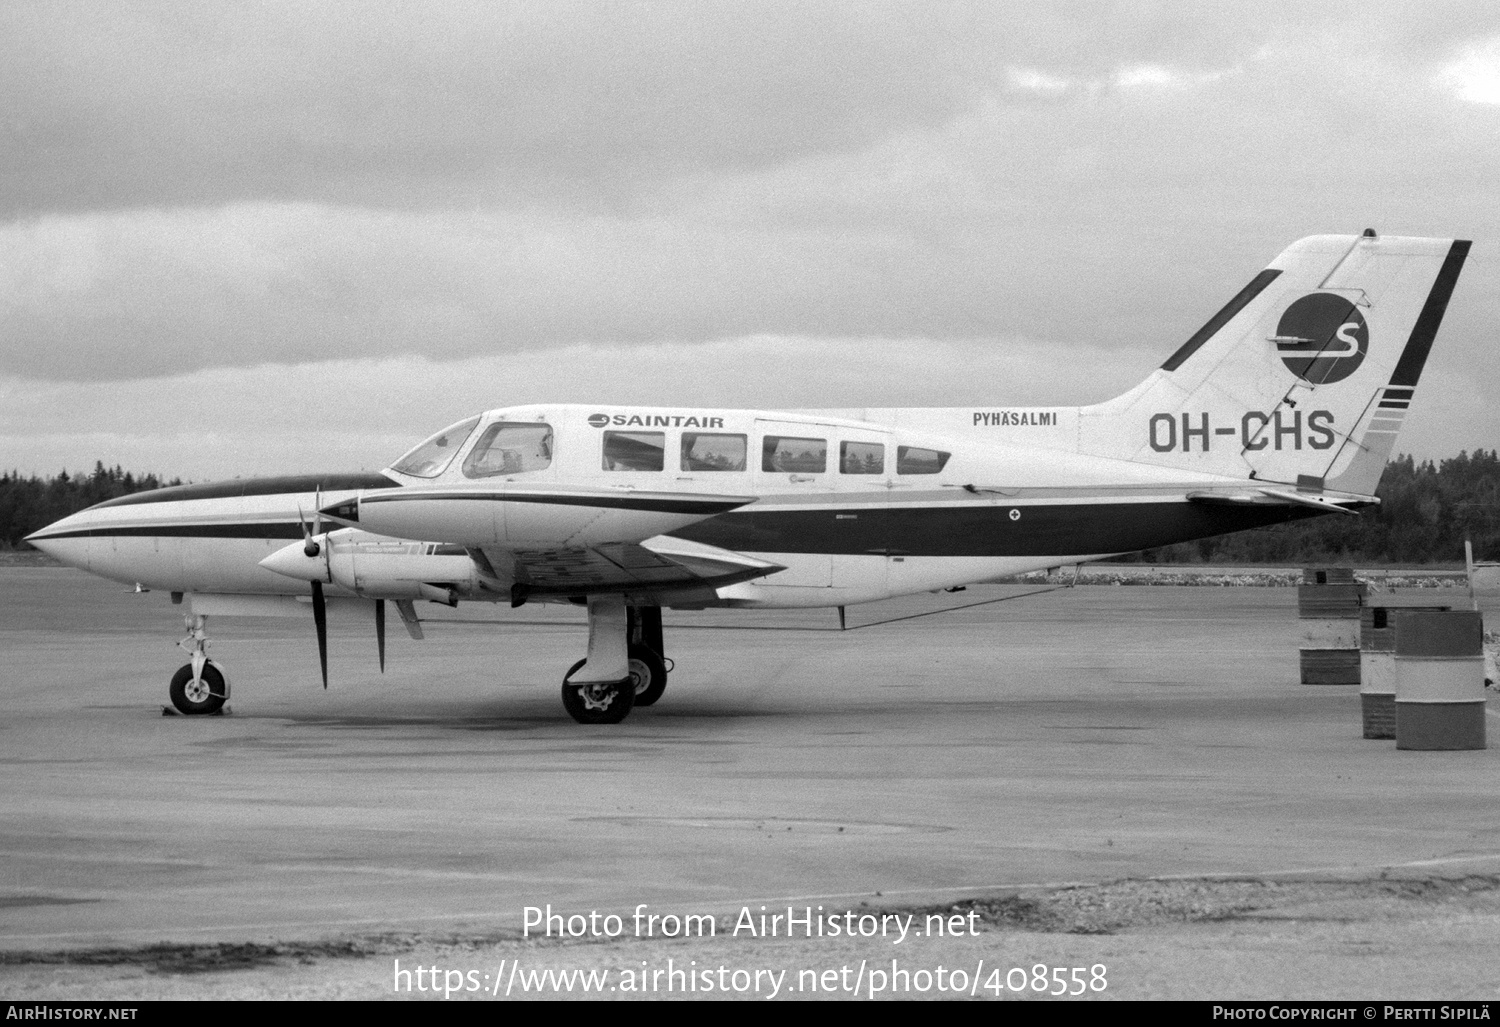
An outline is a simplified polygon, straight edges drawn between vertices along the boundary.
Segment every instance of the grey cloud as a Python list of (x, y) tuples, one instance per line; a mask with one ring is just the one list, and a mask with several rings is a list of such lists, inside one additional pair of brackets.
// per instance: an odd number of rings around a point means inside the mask
[(683, 169), (757, 167), (820, 149), (859, 145), (903, 125), (940, 123), (966, 102), (945, 59), (948, 26), (916, 5), (601, 3), (578, 1), (541, 4), (423, 3), (7, 5), (0, 16), (0, 93), (7, 97), (0, 179), (12, 212), (279, 198), (376, 202), (399, 206), (556, 190), (558, 181), (596, 185)]
[(107, 216), (51, 216), (0, 231), (0, 368), (39, 380), (101, 380), (145, 377), (198, 367), (419, 353), (441, 358), (518, 351), (581, 341), (640, 343), (672, 339), (698, 341), (754, 332), (793, 332), (810, 325), (876, 334), (997, 335), (1002, 322), (971, 294), (990, 276), (971, 256), (933, 256), (898, 236), (757, 231), (747, 227), (605, 219), (573, 220), (514, 213), (440, 217), (295, 205), (255, 205), (206, 211), (130, 212)]
[[(1447, 29), (1432, 18), (1242, 7), (1206, 20), (1197, 4), (1129, 5), (653, 5), (177, 7), (76, 7), (76, 31), (63, 31), (61, 5), (5, 6), (21, 68), (0, 59), (0, 81), (22, 99), (10, 116), (53, 132), (53, 150), (0, 149), (0, 173), (19, 208), (67, 207), (0, 226), (0, 372), (61, 381), (139, 378), (195, 368), (416, 353), (443, 359), (590, 343), (700, 342), (758, 333), (963, 339), (1015, 336), (1168, 353), (1287, 242), (1311, 232), (1361, 230), (1473, 236), (1500, 237), (1489, 181), (1500, 156), (1499, 109), (1457, 104), (1428, 85), (1429, 66), (1487, 24), (1481, 17)], [(1082, 91), (1041, 109), (1006, 93), (1007, 67), (1102, 80), (1123, 66), (1153, 62), (1179, 69), (1240, 71), (1198, 88)], [(1469, 272), (1454, 309), (1495, 310), (1497, 291)], [(614, 188), (632, 198), (620, 204), (580, 202)], [(279, 200), (193, 205), (263, 192)]]
[(0, 6), (0, 215), (271, 199), (412, 206), (526, 200), (623, 203), (671, 175), (756, 170), (818, 154), (856, 149), (903, 130), (939, 126), (970, 111), (986, 95), (1003, 95), (1006, 68), (1031, 65), (1055, 74), (1099, 77), (1123, 65), (1155, 62), (1204, 72), (1246, 61), (1269, 39), (1359, 30), (1435, 56), (1496, 19), (1482, 6), (1385, 12), (1362, 5), (1254, 5), (1231, 8), (1197, 3), (924, 3), (911, 0), (604, 3), (576, 0), (541, 3), (292, 2), (212, 4), (142, 0), (105, 4), (76, 1)]

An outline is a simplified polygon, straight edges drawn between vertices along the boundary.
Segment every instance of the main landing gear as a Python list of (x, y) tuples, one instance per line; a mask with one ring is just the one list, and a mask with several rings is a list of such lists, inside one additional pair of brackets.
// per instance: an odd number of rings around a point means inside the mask
[(183, 618), (189, 634), (177, 644), (191, 655), (191, 661), (177, 670), (170, 682), (169, 693), (173, 706), (184, 715), (203, 715), (217, 713), (229, 697), (229, 685), (221, 667), (207, 657), (206, 616), (188, 615)]
[(565, 676), (561, 691), (564, 708), (577, 722), (589, 724), (621, 723), (634, 707), (653, 705), (665, 691), (670, 666), (661, 654), (663, 645), (660, 607), (627, 607), (621, 597), (591, 597), (588, 602), (589, 644), (587, 657), (574, 664)]

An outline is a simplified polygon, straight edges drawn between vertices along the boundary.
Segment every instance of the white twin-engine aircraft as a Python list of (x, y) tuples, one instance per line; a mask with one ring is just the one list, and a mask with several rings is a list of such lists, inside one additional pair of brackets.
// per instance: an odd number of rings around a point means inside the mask
[(1325, 513), (1349, 513), (1370, 505), (1470, 245), (1467, 241), (1375, 236), (1312, 236), (1290, 246), (1139, 386), (1114, 400), (1088, 407), (778, 411), (537, 405), (493, 410), (445, 428), (379, 473), (285, 477), (178, 486), (111, 500), (52, 524), (28, 540), (65, 563), (189, 603), (189, 662), (171, 679), (171, 701), (184, 713), (214, 713), (229, 695), (227, 676), (204, 652), (210, 615), (313, 615), (325, 688), (327, 607), (357, 605), (373, 611), (383, 670), (385, 600), (393, 601), (412, 638), (423, 637), (414, 602), (563, 602), (587, 605), (588, 652), (563, 678), (563, 706), (580, 723), (613, 723), (660, 698), (667, 682), (660, 609), (838, 607), (987, 580)]

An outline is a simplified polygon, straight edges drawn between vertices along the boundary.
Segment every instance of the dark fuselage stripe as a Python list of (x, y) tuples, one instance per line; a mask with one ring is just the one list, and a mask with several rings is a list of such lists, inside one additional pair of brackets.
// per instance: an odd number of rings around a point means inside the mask
[(672, 532), (671, 536), (739, 552), (848, 554), (888, 553), (893, 555), (983, 557), (1078, 555), (1132, 552), (1188, 540), (1314, 516), (1319, 512), (1305, 507), (1213, 507), (1181, 501), (1153, 503), (1091, 503), (1024, 506), (947, 507), (757, 512), (752, 509), (727, 514)]
[(299, 539), (303, 537), (302, 525), (294, 521), (288, 522), (263, 522), (105, 526), (72, 530), (43, 535), (30, 536), (31, 541), (44, 541), (69, 538), (138, 537), (199, 538), (264, 539)]
[(147, 504), (228, 498), (258, 497), (289, 494), (311, 494), (320, 490), (326, 492), (401, 488), (400, 484), (382, 474), (373, 473), (284, 476), (244, 479), (176, 486), (136, 493), (99, 503), (89, 509), (100, 509)]

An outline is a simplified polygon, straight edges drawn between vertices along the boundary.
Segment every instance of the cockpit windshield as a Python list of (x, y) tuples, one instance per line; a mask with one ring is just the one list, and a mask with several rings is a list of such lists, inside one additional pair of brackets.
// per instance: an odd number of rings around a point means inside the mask
[(392, 466), (392, 470), (407, 475), (424, 478), (433, 478), (442, 474), (479, 422), (480, 418), (475, 416), (447, 428), (411, 450)]

